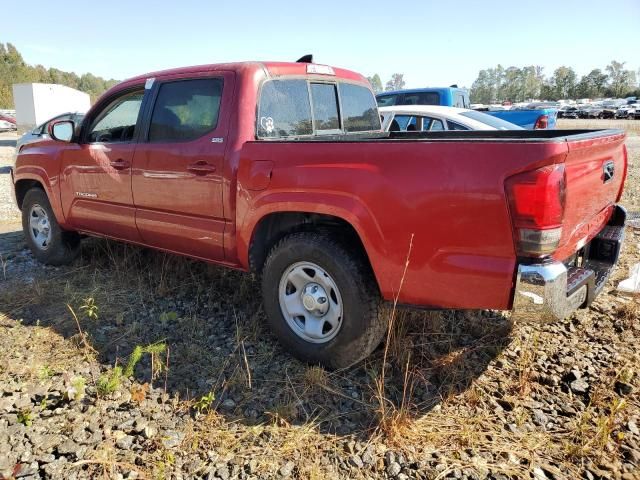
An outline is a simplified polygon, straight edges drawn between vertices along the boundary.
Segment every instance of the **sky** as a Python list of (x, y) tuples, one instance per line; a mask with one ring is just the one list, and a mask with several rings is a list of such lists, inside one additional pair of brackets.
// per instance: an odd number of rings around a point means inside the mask
[(28, 64), (39, 64), (81, 74), (87, 72), (107, 78), (121, 79), (161, 69), (200, 64), (248, 60), (294, 61), (304, 54), (312, 53), (316, 62), (352, 69), (368, 76), (378, 73), (384, 83), (395, 73), (403, 73), (407, 88), (425, 86), (471, 85), (480, 70), (498, 65), (509, 66), (541, 65), (548, 76), (560, 65), (572, 66), (580, 76), (595, 68), (603, 68), (613, 59), (626, 62), (626, 68), (640, 69), (640, 0), (538, 0), (534, 1), (502, 0), (413, 1), (391, 2), (348, 0), (326, 0), (321, 2), (236, 0), (179, 1), (115, 0), (100, 2), (68, 0), (61, 2), (29, 0), (11, 2), (12, 15), (0, 15), (0, 42), (14, 43)]

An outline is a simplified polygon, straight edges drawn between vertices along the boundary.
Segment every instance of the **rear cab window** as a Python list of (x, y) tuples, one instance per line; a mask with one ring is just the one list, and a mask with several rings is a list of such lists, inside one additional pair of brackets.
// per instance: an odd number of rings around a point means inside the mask
[(294, 78), (266, 80), (262, 87), (259, 100), (256, 129), (258, 138), (289, 138), (328, 135), (338, 135), (363, 132), (380, 132), (381, 124), (377, 109), (375, 98), (371, 90), (364, 86), (339, 80), (333, 81), (317, 81), (313, 79), (302, 79)]

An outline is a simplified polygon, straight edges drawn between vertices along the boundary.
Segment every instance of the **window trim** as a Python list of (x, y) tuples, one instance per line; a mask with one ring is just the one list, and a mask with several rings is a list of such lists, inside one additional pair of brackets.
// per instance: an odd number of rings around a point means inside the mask
[[(144, 124), (141, 129), (139, 143), (152, 145), (165, 143), (169, 144), (182, 143), (188, 143), (198, 141), (204, 137), (215, 133), (221, 126), (221, 114), (223, 110), (225, 80), (223, 72), (216, 72), (212, 75), (198, 75), (175, 78), (161, 79), (156, 78), (152, 87), (147, 106), (144, 113)], [(220, 80), (222, 84), (218, 116), (215, 126), (197, 137), (189, 140), (175, 140), (149, 141), (149, 135), (153, 114), (159, 94), (162, 85), (173, 83), (196, 80), (216, 80)]]
[[(346, 135), (352, 136), (370, 133), (380, 133), (382, 130), (382, 120), (380, 123), (380, 130), (370, 130), (353, 132), (349, 132), (344, 129), (343, 111), (342, 104), (342, 96), (340, 84), (347, 84), (361, 87), (369, 90), (373, 97), (376, 108), (378, 108), (375, 93), (363, 83), (347, 79), (339, 78), (330, 80), (325, 77), (321, 77), (313, 75), (289, 75), (280, 77), (268, 77), (263, 79), (259, 85), (256, 100), (254, 126), (254, 139), (258, 141), (285, 141), (306, 140), (312, 138), (327, 136)], [(304, 135), (295, 135), (271, 137), (262, 137), (258, 135), (259, 130), (258, 125), (260, 109), (264, 85), (268, 82), (273, 81), (287, 81), (290, 80), (304, 80), (307, 84), (307, 99), (309, 103), (311, 112), (312, 133)], [(335, 86), (338, 100), (340, 130), (314, 130), (315, 121), (310, 87), (311, 83), (321, 83), (332, 84)], [(315, 132), (324, 132), (319, 135)]]
[[(146, 102), (148, 97), (147, 92), (144, 88), (144, 84), (137, 84), (119, 91), (101, 101), (95, 109), (97, 114), (91, 116), (90, 121), (83, 120), (82, 130), (80, 135), (81, 143), (90, 145), (109, 144), (115, 143), (120, 144), (128, 144), (138, 142), (138, 136), (140, 132)], [(142, 90), (143, 96), (141, 106), (138, 112), (133, 136), (130, 141), (106, 142), (94, 142), (88, 140), (92, 129), (106, 109), (119, 99), (128, 95)]]

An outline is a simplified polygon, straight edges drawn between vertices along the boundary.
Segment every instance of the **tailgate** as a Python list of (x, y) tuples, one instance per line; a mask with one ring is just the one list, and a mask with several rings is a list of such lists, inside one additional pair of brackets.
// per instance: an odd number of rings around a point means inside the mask
[(564, 260), (581, 248), (601, 230), (610, 218), (623, 186), (627, 168), (627, 156), (624, 144), (625, 134), (616, 130), (610, 130), (587, 135), (579, 135), (567, 137), (568, 151), (565, 161), (566, 181), (566, 199), (561, 246), (553, 256), (558, 260)]

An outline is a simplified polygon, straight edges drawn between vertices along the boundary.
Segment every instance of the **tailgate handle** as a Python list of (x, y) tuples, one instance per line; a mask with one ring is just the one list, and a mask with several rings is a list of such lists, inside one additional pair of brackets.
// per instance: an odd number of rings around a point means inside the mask
[(613, 161), (608, 161), (604, 163), (603, 168), (603, 183), (606, 183), (613, 179), (615, 172), (615, 165)]

